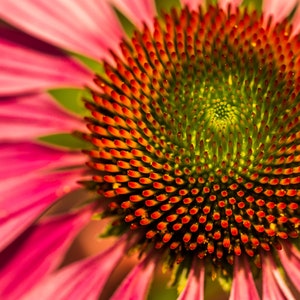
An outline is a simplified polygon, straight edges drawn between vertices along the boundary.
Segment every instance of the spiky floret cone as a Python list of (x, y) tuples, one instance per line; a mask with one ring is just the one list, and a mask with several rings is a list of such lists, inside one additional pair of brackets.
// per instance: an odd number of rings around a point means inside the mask
[(110, 201), (105, 215), (116, 216), (122, 225), (143, 233), (147, 242), (157, 248), (167, 249), (178, 258), (194, 255), (206, 257), (216, 264), (232, 263), (234, 255), (248, 254), (258, 266), (261, 249), (268, 251), (274, 246), (280, 248), (280, 240), (299, 237), (300, 131), (299, 127), (300, 103), (300, 43), (298, 37), (290, 39), (291, 29), (286, 22), (273, 27), (257, 13), (238, 10), (227, 12), (212, 6), (206, 10), (173, 12), (155, 21), (153, 34), (148, 28), (136, 33), (130, 42), (121, 44), (124, 60), (115, 56), (116, 66), (106, 65), (106, 77), (96, 79), (102, 93), (94, 93), (94, 103), (86, 103), (93, 116), (89, 120), (90, 140), (95, 146), (95, 150), (90, 151), (90, 166), (95, 169), (94, 180), (100, 193)]

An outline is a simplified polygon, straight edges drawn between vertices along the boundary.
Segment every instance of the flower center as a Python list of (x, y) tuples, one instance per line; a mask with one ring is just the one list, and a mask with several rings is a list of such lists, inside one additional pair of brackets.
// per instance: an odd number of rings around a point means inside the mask
[(279, 247), (281, 239), (299, 237), (299, 208), (300, 136), (299, 123), (300, 101), (298, 38), (291, 39), (289, 26), (284, 23), (271, 28), (257, 13), (238, 10), (229, 14), (213, 6), (204, 11), (192, 12), (187, 9), (167, 14), (160, 20), (155, 20), (153, 33), (147, 28), (135, 34), (131, 42), (122, 44), (123, 58), (115, 57), (116, 66), (106, 65), (106, 78), (98, 78), (97, 82), (102, 92), (94, 92), (94, 103), (86, 103), (93, 115), (89, 124), (91, 132), (89, 139), (96, 147), (89, 153), (91, 158), (89, 164), (95, 171), (94, 180), (99, 191), (109, 202), (105, 214), (117, 218), (119, 226), (132, 229), (145, 236), (146, 242), (156, 248), (167, 249), (178, 258), (193, 255), (210, 258), (215, 264), (233, 263), (233, 255), (244, 253), (257, 258), (262, 249), (268, 251), (274, 246)]

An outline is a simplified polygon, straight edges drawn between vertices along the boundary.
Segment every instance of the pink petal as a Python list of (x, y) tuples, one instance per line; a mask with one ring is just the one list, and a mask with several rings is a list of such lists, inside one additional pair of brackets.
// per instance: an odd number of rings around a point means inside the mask
[(74, 263), (58, 271), (44, 280), (31, 292), (25, 296), (23, 300), (41, 299), (46, 300), (67, 300), (71, 299), (82, 300), (92, 300), (97, 299), (110, 275), (118, 263), (125, 254), (128, 248), (133, 245), (133, 240), (128, 241), (128, 236), (123, 236), (111, 247), (105, 251), (97, 255)]
[(234, 9), (239, 6), (242, 2), (242, 0), (219, 0), (218, 3), (219, 3), (219, 7), (226, 11), (229, 5), (230, 5), (232, 9)]
[(264, 300), (275, 299), (284, 299), (295, 300), (295, 297), (294, 297), (281, 276), (279, 270), (270, 254), (266, 254), (262, 255), (262, 297)]
[(280, 22), (288, 16), (296, 6), (298, 2), (298, 0), (291, 0), (287, 1), (279, 0), (264, 0), (263, 3), (263, 8), (262, 8), (265, 20), (268, 21), (269, 17), (272, 17), (274, 23)]
[(39, 136), (60, 132), (72, 132), (76, 130), (85, 131), (85, 126), (83, 120), (66, 112), (60, 107), (55, 102), (51, 97), (46, 94), (36, 94), (34, 95), (20, 97), (16, 97), (1, 99), (0, 104), (0, 140), (31, 140)]
[(0, 172), (0, 180), (7, 179), (13, 177), (24, 175), (35, 172), (40, 169), (47, 168), (47, 170), (69, 166), (82, 166), (87, 159), (86, 156), (79, 152), (69, 152), (51, 148), (31, 142), (8, 142), (0, 144), (0, 163), (1, 167)]
[[(14, 35), (18, 35), (15, 30), (1, 29), (0, 48), (0, 67), (1, 71), (0, 76), (0, 92), (1, 96), (12, 95), (39, 91), (53, 87), (70, 86), (78, 86), (82, 87), (92, 81), (92, 74), (84, 68), (78, 63), (64, 55), (54, 55), (29, 48), (15, 42)], [(8, 36), (11, 38), (4, 38)]]
[(138, 265), (136, 265), (126, 277), (110, 299), (113, 300), (117, 300), (122, 299), (127, 300), (131, 299), (137, 300), (141, 300), (146, 299), (147, 294), (150, 283), (152, 278), (154, 274), (155, 268), (157, 265), (157, 257), (153, 257), (153, 253), (149, 253)]
[(19, 299), (51, 271), (58, 267), (62, 260), (64, 255), (71, 244), (74, 238), (82, 228), (90, 219), (92, 211), (90, 209), (84, 209), (79, 212), (53, 217), (32, 226), (12, 244), (0, 254), (1, 265), (0, 270), (0, 299)]
[(182, 0), (180, 1), (183, 6), (188, 6), (190, 10), (194, 10), (197, 11), (199, 6), (203, 4), (205, 2), (202, 0)]
[(178, 299), (179, 300), (203, 300), (204, 298), (204, 287), (205, 269), (202, 261), (197, 258), (195, 259), (194, 259), (190, 270), (188, 280), (186, 285), (184, 289), (181, 293)]
[(34, 172), (20, 177), (16, 174), (14, 178), (3, 180), (1, 181), (0, 190), (0, 224), (1, 228), (0, 235), (0, 251), (10, 243), (18, 236), (46, 209), (57, 201), (60, 197), (80, 186), (75, 182), (81, 178), (82, 170), (72, 169), (72, 171), (57, 172), (48, 174), (45, 174), (41, 172)]
[(153, 27), (153, 22), (154, 18), (156, 15), (156, 10), (155, 5), (153, 0), (125, 0), (121, 1), (117, 0), (110, 0), (108, 1), (124, 14), (127, 18), (131, 20), (134, 25), (141, 29), (142, 29), (144, 24), (146, 24), (151, 30)]
[(292, 282), (297, 290), (300, 292), (300, 284), (299, 286), (300, 280), (300, 252), (295, 246), (290, 243), (285, 243), (283, 249), (278, 251), (278, 254), (280, 258), (280, 260), (289, 278)]
[(249, 264), (246, 256), (241, 257), (235, 256), (234, 265), (234, 272), (233, 279), (230, 296), (229, 300), (235, 300), (239, 299), (248, 300), (259, 300), (260, 298), (257, 290), (255, 284)]
[(293, 27), (292, 28), (292, 35), (296, 35), (299, 34), (300, 30), (300, 6), (298, 6), (296, 11), (292, 20)]
[(115, 49), (118, 45), (123, 34), (122, 29), (112, 9), (106, 0), (95, 1), (93, 0), (75, 0), (71, 1), (59, 0), (46, 1), (40, 0), (24, 0), (17, 2), (13, 0), (1, 0), (0, 5), (0, 15), (4, 20), (37, 37), (43, 40), (65, 49), (98, 59), (110, 57), (108, 49)]

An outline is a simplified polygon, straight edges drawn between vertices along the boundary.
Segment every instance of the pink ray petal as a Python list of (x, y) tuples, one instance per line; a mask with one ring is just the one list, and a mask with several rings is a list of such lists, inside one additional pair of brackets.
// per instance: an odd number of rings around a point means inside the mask
[(299, 282), (300, 284), (300, 252), (295, 246), (290, 243), (286, 242), (282, 250), (278, 250), (278, 254), (280, 258), (280, 260), (289, 278), (294, 285), (296, 289), (300, 292), (300, 287)]
[(197, 11), (199, 6), (203, 4), (204, 2), (204, 0), (180, 0), (180, 1), (183, 7), (184, 5), (188, 6), (190, 10), (194, 10)]
[(193, 262), (191, 268), (189, 272), (189, 275), (187, 283), (184, 289), (181, 293), (178, 298), (178, 300), (203, 300), (204, 298), (204, 287), (205, 269), (202, 261), (197, 258), (193, 260)]
[(157, 265), (157, 256), (156, 258), (152, 252), (146, 256), (138, 265), (136, 265), (126, 277), (110, 299), (113, 300), (117, 300), (122, 299), (127, 300), (132, 299), (137, 300), (141, 300), (146, 299), (147, 294), (150, 283), (154, 274), (155, 269)]
[(97, 255), (74, 263), (58, 271), (44, 280), (35, 288), (25, 296), (23, 300), (41, 299), (46, 300), (67, 300), (71, 299), (82, 300), (95, 300), (97, 299), (110, 275), (118, 263), (128, 250), (134, 243), (134, 239), (128, 240), (127, 234), (117, 241), (114, 245), (103, 252)]
[(146, 24), (151, 30), (153, 27), (153, 22), (154, 18), (156, 15), (156, 10), (155, 5), (153, 0), (121, 0), (123, 1), (115, 0), (110, 0), (108, 1), (124, 14), (127, 18), (131, 20), (131, 22), (139, 28), (141, 29), (143, 28), (143, 24)]
[(265, 20), (268, 21), (269, 17), (272, 17), (274, 23), (280, 22), (288, 16), (296, 6), (298, 2), (298, 0), (291, 0), (287, 1), (277, 0), (264, 0), (262, 9), (264, 16)]
[(92, 211), (90, 206), (78, 212), (49, 218), (39, 223), (32, 226), (0, 254), (1, 265), (0, 268), (0, 299), (19, 299), (43, 278), (52, 271), (59, 266), (67, 250), (78, 233), (87, 223), (90, 219)]
[(297, 9), (293, 17), (292, 22), (293, 25), (292, 30), (292, 36), (294, 36), (300, 33), (300, 5), (298, 5)]
[(2, 180), (0, 186), (0, 225), (1, 229), (0, 234), (0, 251), (4, 248), (22, 233), (40, 214), (57, 201), (60, 197), (80, 186), (75, 182), (81, 178), (82, 170), (74, 169), (70, 171), (58, 172), (45, 174), (39, 171), (18, 177), (17, 173), (14, 178)]
[[(26, 93), (39, 91), (53, 87), (70, 86), (77, 86), (82, 87), (85, 85), (92, 84), (92, 74), (81, 65), (65, 55), (51, 54), (45, 52), (37, 51), (37, 49), (31, 49), (23, 45), (14, 42), (14, 35), (19, 35), (16, 31), (9, 29), (5, 29), (1, 28), (0, 49), (1, 56), (0, 57), (0, 96), (16, 95), (22, 93)], [(10, 38), (5, 38), (6, 35)]]
[(86, 156), (80, 152), (69, 152), (51, 148), (31, 142), (5, 142), (0, 144), (0, 163), (1, 167), (0, 172), (0, 180), (2, 180), (14, 177), (28, 174), (47, 167), (47, 170), (69, 166), (82, 166), (86, 161)]
[(263, 253), (262, 258), (262, 300), (277, 299), (284, 299), (295, 300), (295, 297), (294, 297), (281, 276), (279, 270), (274, 261), (271, 255)]
[(219, 3), (219, 7), (226, 11), (229, 5), (230, 5), (232, 9), (234, 9), (239, 6), (242, 2), (242, 0), (219, 0), (218, 3)]
[(59, 0), (46, 1), (40, 0), (24, 0), (17, 2), (13, 0), (1, 0), (0, 5), (0, 15), (3, 19), (21, 29), (43, 40), (65, 49), (98, 59), (110, 57), (108, 50), (117, 48), (123, 33), (122, 28), (117, 19), (112, 9), (106, 0), (97, 1), (93, 0), (75, 0), (71, 1)]
[(234, 265), (234, 272), (232, 285), (229, 300), (243, 299), (244, 300), (259, 300), (260, 298), (257, 290), (255, 284), (249, 264), (246, 256), (241, 257), (235, 256)]
[(47, 94), (28, 95), (30, 96), (5, 98), (0, 100), (0, 140), (31, 140), (39, 136), (51, 134), (59, 132), (72, 132), (76, 130), (81, 131), (85, 131), (86, 129), (83, 120), (66, 112)]

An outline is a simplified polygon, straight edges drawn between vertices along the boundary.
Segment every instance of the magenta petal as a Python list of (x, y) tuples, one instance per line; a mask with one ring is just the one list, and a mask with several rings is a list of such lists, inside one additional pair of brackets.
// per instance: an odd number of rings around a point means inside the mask
[(292, 30), (292, 36), (294, 36), (298, 34), (299, 34), (300, 30), (300, 8), (299, 5), (293, 17), (292, 22), (293, 25)]
[(279, 270), (270, 254), (263, 254), (262, 257), (262, 296), (263, 300), (280, 299), (284, 299), (295, 300), (295, 297), (294, 297), (281, 276)]
[(28, 48), (5, 39), (1, 35), (0, 42), (0, 65), (1, 69), (0, 78), (0, 92), (1, 96), (40, 91), (46, 89), (53, 87), (68, 86), (79, 86), (81, 87), (91, 82), (92, 74), (72, 59), (62, 55), (51, 55)]
[(0, 224), (1, 228), (0, 235), (0, 251), (10, 243), (26, 229), (44, 210), (57, 201), (60, 197), (80, 186), (75, 182), (81, 178), (82, 170), (73, 170), (66, 172), (57, 172), (49, 174), (44, 174), (41, 172), (34, 172), (33, 174), (25, 175), (19, 178), (14, 178), (1, 181), (0, 190)]
[(184, 289), (181, 293), (178, 298), (178, 300), (203, 300), (204, 298), (204, 287), (205, 269), (203, 263), (200, 259), (197, 258), (193, 260), (193, 263), (189, 272), (189, 275), (187, 283)]
[(68, 300), (72, 299), (81, 300), (92, 300), (97, 299), (110, 275), (118, 263), (125, 254), (129, 246), (132, 246), (132, 241), (126, 241), (127, 236), (122, 237), (113, 246), (98, 255), (76, 262), (64, 268), (50, 276), (43, 281), (27, 295), (25, 296), (23, 300), (41, 299), (46, 300)]
[(199, 6), (203, 4), (204, 2), (204, 0), (180, 0), (180, 1), (183, 6), (186, 5), (192, 10), (196, 10), (197, 11)]
[(278, 250), (278, 254), (280, 258), (280, 260), (289, 278), (292, 282), (297, 290), (300, 292), (300, 252), (295, 246), (290, 243), (286, 242), (282, 250)]
[(68, 152), (51, 148), (30, 142), (8, 142), (0, 144), (0, 180), (8, 179), (17, 175), (19, 176), (28, 174), (44, 168), (51, 169), (69, 166), (83, 165), (86, 160), (86, 156), (79, 152)]
[(92, 213), (91, 209), (84, 209), (79, 212), (48, 218), (48, 219), (30, 227), (12, 244), (0, 254), (1, 267), (0, 268), (0, 299), (19, 299), (35, 285), (46, 275), (58, 267), (75, 236), (90, 219)]
[(37, 137), (43, 135), (60, 132), (71, 132), (75, 130), (82, 130), (86, 129), (82, 120), (66, 112), (60, 107), (55, 102), (48, 94), (36, 94), (34, 95), (21, 97), (5, 98), (0, 100), (0, 140), (29, 140)]
[(136, 265), (126, 277), (110, 299), (113, 300), (120, 300), (118, 299), (128, 300), (132, 299), (137, 300), (141, 300), (146, 299), (147, 294), (150, 283), (154, 274), (155, 268), (157, 265), (157, 258), (153, 257), (153, 253), (151, 253), (146, 257), (137, 265)]
[(273, 18), (274, 23), (280, 22), (288, 16), (296, 6), (298, 2), (298, 0), (291, 0), (287, 1), (279, 0), (264, 0), (263, 3), (263, 11), (266, 21), (271, 17)]
[(233, 279), (230, 296), (229, 300), (235, 300), (239, 299), (248, 300), (259, 300), (260, 298), (257, 290), (255, 284), (249, 264), (246, 256), (241, 257), (235, 256), (234, 263), (234, 270)]
[(143, 24), (146, 24), (151, 30), (153, 27), (153, 22), (154, 18), (156, 15), (156, 10), (155, 5), (153, 0), (121, 0), (123, 1), (115, 0), (108, 0), (116, 7), (125, 15), (131, 20), (133, 24), (141, 29), (143, 26)]
[(59, 0), (46, 1), (42, 0), (23, 0), (18, 2), (11, 0), (1, 0), (0, 5), (0, 15), (3, 19), (21, 29), (43, 40), (51, 43), (59, 47), (93, 57), (96, 59), (103, 58), (108, 58), (109, 54), (108, 49), (113, 49), (117, 48), (123, 33), (122, 29), (115, 15), (113, 10), (105, 0), (96, 1), (88, 0), (75, 0), (71, 1)]

